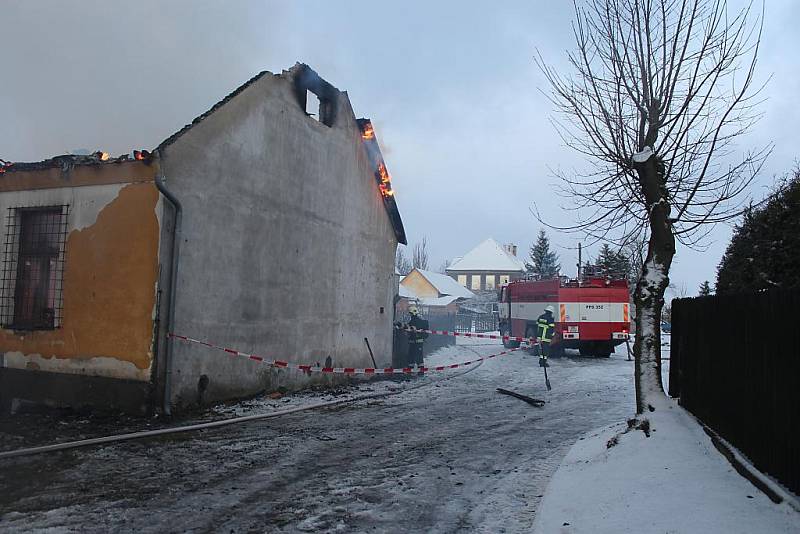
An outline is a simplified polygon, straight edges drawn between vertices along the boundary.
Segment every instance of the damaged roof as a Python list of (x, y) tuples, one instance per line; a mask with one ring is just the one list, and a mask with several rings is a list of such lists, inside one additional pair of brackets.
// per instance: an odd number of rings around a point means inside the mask
[[(268, 74), (273, 74), (265, 70), (259, 73), (248, 80), (215, 104), (205, 112), (193, 119), (191, 123), (187, 124), (182, 128), (160, 143), (156, 149), (158, 150), (170, 145), (178, 139), (185, 133), (222, 107), (253, 84)], [(294, 66), (297, 67), (299, 63)]]
[[(267, 75), (280, 76), (291, 75), (295, 81), (328, 94), (340, 91), (323, 79), (307, 65), (298, 62), (289, 70), (277, 75), (265, 70), (252, 77), (199, 116), (160, 143), (152, 153), (146, 150), (136, 151), (113, 158), (107, 153), (99, 151), (88, 155), (79, 155), (71, 154), (55, 156), (38, 162), (11, 162), (0, 159), (0, 176), (6, 172), (22, 172), (53, 168), (60, 168), (65, 172), (76, 166), (115, 164), (138, 160), (149, 162), (157, 151), (172, 144), (192, 128), (221, 108), (249, 87)], [(362, 137), (369, 162), (375, 166), (375, 176), (382, 194), (383, 202), (393, 228), (397, 241), (402, 244), (407, 244), (404, 227), (392, 191), (387, 195), (379, 171), (381, 165), (385, 172), (385, 165), (382, 154), (373, 134), (371, 138)], [(363, 131), (367, 124), (372, 129), (369, 119), (356, 119), (357, 125)], [(304, 93), (306, 87), (298, 87)]]
[(407, 240), (403, 224), (399, 212), (391, 185), (389, 174), (372, 125), (370, 120), (365, 118), (356, 119), (362, 133), (362, 138), (365, 148), (370, 166), (374, 169), (374, 175), (383, 199), (384, 205), (390, 218), (398, 243), (407, 245)]
[(131, 161), (149, 161), (152, 157), (150, 152), (146, 150), (136, 150), (129, 154), (124, 154), (117, 157), (111, 157), (108, 153), (100, 151), (90, 154), (74, 154), (60, 155), (37, 162), (10, 162), (0, 159), (0, 175), (6, 172), (19, 172), (32, 171), (51, 168), (60, 168), (65, 172), (71, 168), (77, 166), (86, 166), (112, 164), (116, 164)]

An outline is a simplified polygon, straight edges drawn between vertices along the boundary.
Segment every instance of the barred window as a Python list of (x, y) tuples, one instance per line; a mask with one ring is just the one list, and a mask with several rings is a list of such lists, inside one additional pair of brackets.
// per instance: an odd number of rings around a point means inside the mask
[(4, 327), (21, 330), (34, 330), (53, 329), (61, 326), (63, 310), (63, 281), (68, 205), (54, 206), (10, 208), (7, 216), (5, 250), (3, 265), (2, 291), (0, 301), (0, 318)]

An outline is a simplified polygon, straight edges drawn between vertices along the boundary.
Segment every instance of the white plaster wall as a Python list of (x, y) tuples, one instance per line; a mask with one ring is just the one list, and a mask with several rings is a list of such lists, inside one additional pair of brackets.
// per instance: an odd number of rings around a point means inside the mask
[[(55, 188), (51, 189), (41, 189), (29, 191), (0, 192), (0, 212), (3, 218), (8, 215), (8, 208), (45, 206), (56, 205), (69, 205), (70, 211), (68, 219), (68, 231), (83, 229), (94, 224), (100, 211), (108, 204), (118, 196), (120, 190), (128, 184), (123, 183), (105, 185)], [(0, 253), (5, 254), (4, 249)]]

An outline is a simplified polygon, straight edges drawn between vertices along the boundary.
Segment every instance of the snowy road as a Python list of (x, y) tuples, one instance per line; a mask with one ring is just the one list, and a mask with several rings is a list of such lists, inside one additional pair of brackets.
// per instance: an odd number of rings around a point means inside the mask
[[(554, 391), (547, 393), (535, 357), (519, 352), (487, 362), (472, 371), (444, 382), (430, 376), (400, 385), (427, 385), (390, 397), (295, 414), (286, 417), (182, 435), (3, 461), (0, 467), (0, 530), (115, 531), (157, 532), (174, 531), (215, 532), (528, 532), (548, 479), (572, 443), (592, 428), (621, 420), (633, 412), (632, 363), (617, 355), (608, 360), (569, 358), (553, 360), (550, 376)], [(426, 363), (462, 360), (499, 351), (497, 344), (447, 347)], [(494, 391), (500, 386), (549, 401), (545, 408), (536, 408)], [(358, 391), (377, 391), (398, 386), (389, 381), (358, 386)], [(270, 408), (252, 403), (236, 411)]]

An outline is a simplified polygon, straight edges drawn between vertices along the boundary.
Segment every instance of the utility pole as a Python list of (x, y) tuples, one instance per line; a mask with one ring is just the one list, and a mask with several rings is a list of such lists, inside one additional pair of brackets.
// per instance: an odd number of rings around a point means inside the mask
[(581, 276), (582, 254), (582, 245), (580, 241), (578, 244), (578, 252), (577, 273), (577, 278), (579, 286), (580, 286), (581, 282)]

